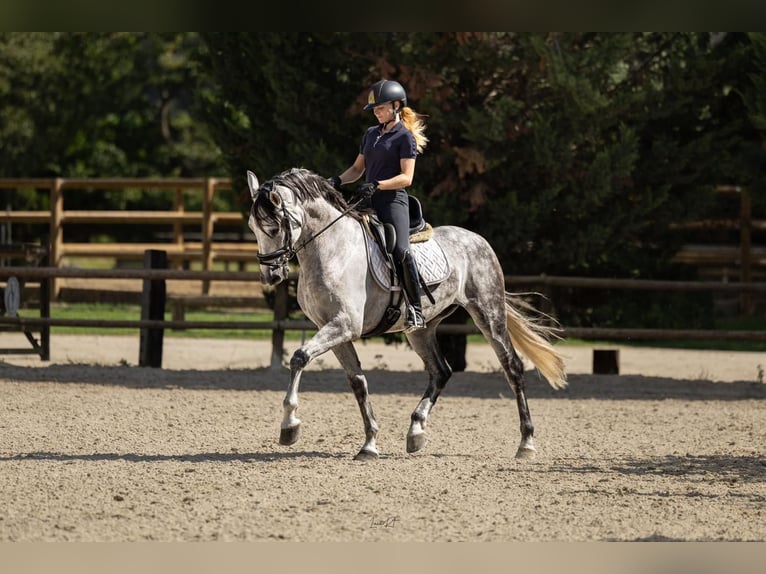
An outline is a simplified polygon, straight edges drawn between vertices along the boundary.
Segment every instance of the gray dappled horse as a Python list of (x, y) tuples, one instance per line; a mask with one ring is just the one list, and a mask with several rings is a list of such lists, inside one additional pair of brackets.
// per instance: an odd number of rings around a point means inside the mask
[[(284, 416), (281, 424), (280, 443), (289, 446), (298, 440), (300, 421), (297, 416), (299, 383), (304, 369), (315, 358), (332, 349), (345, 372), (361, 411), (366, 439), (355, 459), (378, 459), (376, 437), (379, 429), (369, 400), (367, 383), (353, 342), (377, 330), (393, 304), (403, 310), (403, 300), (392, 297), (392, 286), (375, 273), (376, 261), (381, 261), (381, 250), (369, 240), (362, 218), (324, 178), (305, 169), (293, 168), (260, 185), (254, 172), (246, 172), (253, 203), (248, 224), (257, 237), (262, 283), (273, 286), (288, 278), (288, 261), (296, 255), (299, 266), (297, 297), (301, 310), (318, 328), (316, 334), (294, 353), (290, 361), (290, 379), (284, 403)], [(425, 431), (429, 414), (452, 372), (437, 343), (436, 326), (459, 306), (465, 308), (494, 350), (516, 398), (520, 420), (521, 439), (516, 458), (534, 456), (534, 430), (525, 395), (524, 365), (515, 348), (530, 360), (554, 389), (567, 385), (562, 358), (548, 340), (551, 330), (516, 310), (514, 297), (505, 290), (504, 273), (492, 248), (481, 235), (456, 226), (434, 227), (432, 237), (423, 243), (438, 262), (424, 265), (439, 270), (429, 286), (433, 300), (423, 298), (423, 311), (428, 327), (405, 334), (412, 348), (420, 356), (429, 375), (427, 390), (412, 414), (407, 437), (407, 452), (417, 452), (426, 445)], [(385, 330), (391, 333), (404, 331), (403, 316)], [(416, 249), (416, 260), (423, 266)]]

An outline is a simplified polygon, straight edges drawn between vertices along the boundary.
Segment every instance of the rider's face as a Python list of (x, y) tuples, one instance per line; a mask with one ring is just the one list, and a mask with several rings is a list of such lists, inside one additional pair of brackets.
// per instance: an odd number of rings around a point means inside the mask
[(394, 104), (389, 102), (374, 107), (373, 112), (377, 119), (379, 123), (384, 123), (389, 121), (393, 119), (394, 115)]

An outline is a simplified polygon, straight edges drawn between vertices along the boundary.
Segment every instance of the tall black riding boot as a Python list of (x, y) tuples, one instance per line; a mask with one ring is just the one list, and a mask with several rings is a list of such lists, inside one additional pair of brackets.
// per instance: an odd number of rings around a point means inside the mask
[(402, 281), (407, 303), (407, 309), (405, 321), (405, 332), (409, 333), (415, 330), (425, 328), (426, 324), (422, 314), (420, 281), (418, 269), (414, 258), (409, 250), (404, 253), (402, 264)]

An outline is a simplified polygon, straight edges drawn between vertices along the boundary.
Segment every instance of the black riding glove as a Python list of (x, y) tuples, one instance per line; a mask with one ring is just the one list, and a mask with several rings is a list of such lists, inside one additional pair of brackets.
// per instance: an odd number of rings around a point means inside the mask
[(327, 182), (337, 191), (341, 191), (341, 188), (342, 182), (339, 176), (337, 175), (327, 178)]
[(365, 199), (370, 199), (375, 192), (378, 188), (378, 182), (376, 181), (374, 182), (369, 182), (362, 185), (357, 189), (356, 194), (357, 197)]

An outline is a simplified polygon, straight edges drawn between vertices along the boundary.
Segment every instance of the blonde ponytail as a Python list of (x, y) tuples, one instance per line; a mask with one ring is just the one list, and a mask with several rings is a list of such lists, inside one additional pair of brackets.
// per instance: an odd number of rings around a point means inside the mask
[(424, 120), (424, 116), (419, 114), (409, 107), (405, 106), (401, 111), (401, 120), (405, 127), (412, 132), (415, 138), (418, 153), (422, 153), (429, 141), (424, 132), (426, 127)]

